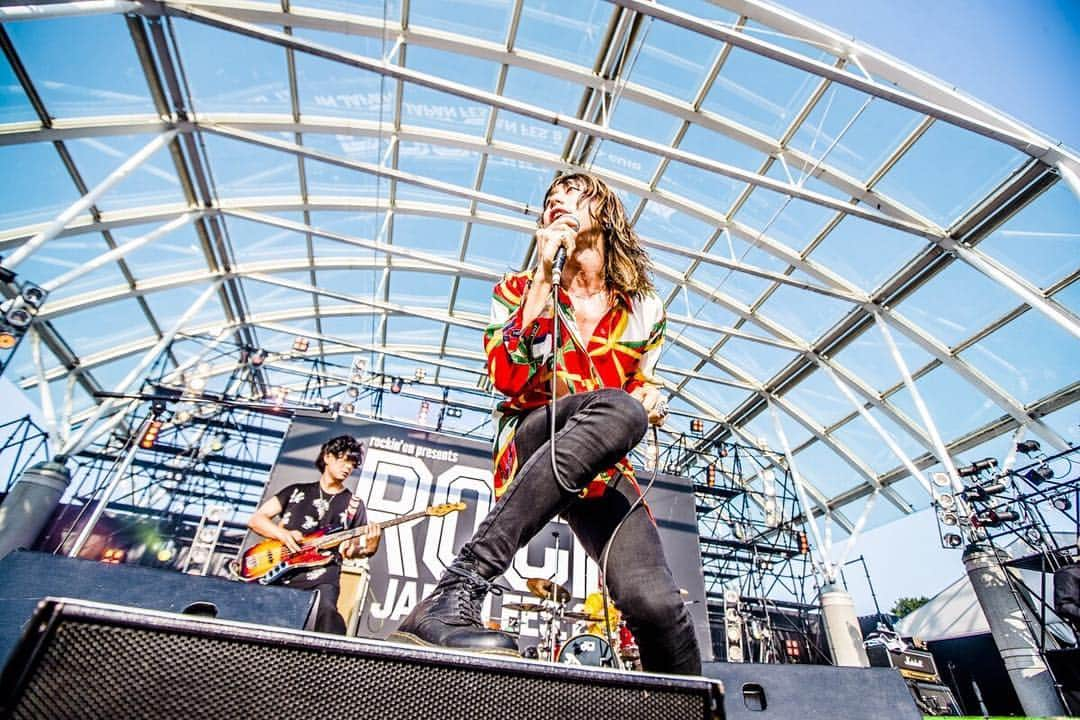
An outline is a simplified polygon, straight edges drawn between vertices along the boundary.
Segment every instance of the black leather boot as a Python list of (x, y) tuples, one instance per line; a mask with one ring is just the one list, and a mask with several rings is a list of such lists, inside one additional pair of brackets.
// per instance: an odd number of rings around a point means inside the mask
[(389, 637), (391, 641), (430, 646), (438, 646), (486, 653), (518, 656), (516, 640), (508, 634), (483, 627), (480, 618), (481, 605), (487, 593), (501, 594), (501, 590), (476, 572), (475, 563), (471, 558), (459, 556), (442, 577), (432, 594), (417, 605)]

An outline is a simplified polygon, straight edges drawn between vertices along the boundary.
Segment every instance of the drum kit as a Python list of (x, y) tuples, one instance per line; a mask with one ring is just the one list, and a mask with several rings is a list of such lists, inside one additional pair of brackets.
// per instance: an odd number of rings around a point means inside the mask
[[(605, 614), (600, 593), (591, 594), (586, 600), (583, 613), (566, 609), (571, 596), (567, 589), (547, 579), (531, 578), (527, 580), (527, 588), (540, 602), (506, 603), (501, 610), (525, 613), (538, 613), (540, 640), (536, 647), (525, 650), (525, 656), (544, 661), (575, 665), (641, 670), (639, 649), (630, 631), (612, 604), (608, 602), (607, 623), (612, 633), (604, 633)], [(563, 621), (575, 621), (575, 632), (564, 642)]]

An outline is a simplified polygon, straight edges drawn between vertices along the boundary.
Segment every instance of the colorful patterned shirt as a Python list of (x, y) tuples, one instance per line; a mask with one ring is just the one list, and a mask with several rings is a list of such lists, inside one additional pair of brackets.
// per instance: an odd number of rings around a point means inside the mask
[[(518, 422), (525, 413), (550, 402), (550, 394), (553, 321), (549, 313), (536, 319), (526, 328), (522, 326), (523, 307), (531, 280), (531, 271), (508, 275), (493, 288), (490, 324), (484, 329), (488, 373), (494, 387), (506, 396), (494, 412), (497, 428), (493, 449), (494, 461), (494, 488), (497, 499), (503, 494), (517, 472), (518, 460), (513, 440)], [(653, 291), (633, 299), (626, 293), (615, 291), (609, 309), (600, 320), (590, 338), (580, 338), (570, 297), (561, 289), (557, 303), (560, 323), (558, 382), (569, 393), (585, 392), (605, 387), (621, 387), (630, 392), (646, 383), (659, 384), (654, 373), (664, 335), (666, 320), (663, 302)], [(583, 497), (596, 497), (620, 474), (635, 478), (629, 459), (624, 459), (592, 481), (583, 492)]]

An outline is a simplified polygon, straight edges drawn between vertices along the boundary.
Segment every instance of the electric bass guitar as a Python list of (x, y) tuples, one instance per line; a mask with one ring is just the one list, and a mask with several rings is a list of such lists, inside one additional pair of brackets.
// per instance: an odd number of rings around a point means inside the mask
[[(300, 551), (293, 552), (282, 542), (275, 539), (267, 539), (246, 550), (230, 569), (239, 581), (272, 584), (288, 573), (299, 569), (326, 565), (333, 559), (334, 549), (343, 542), (364, 534), (370, 524), (356, 528), (334, 532), (322, 530), (304, 536), (300, 541)], [(422, 511), (376, 523), (379, 528), (384, 529), (428, 516), (439, 517), (465, 509), (465, 502), (435, 505)]]

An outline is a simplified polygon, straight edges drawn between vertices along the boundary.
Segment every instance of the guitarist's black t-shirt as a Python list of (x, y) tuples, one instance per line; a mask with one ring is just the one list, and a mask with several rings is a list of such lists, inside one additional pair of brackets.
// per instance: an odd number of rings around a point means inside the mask
[[(297, 530), (306, 536), (320, 529), (335, 530), (358, 527), (367, 524), (366, 508), (360, 503), (351, 522), (347, 522), (349, 505), (353, 494), (347, 489), (333, 495), (321, 491), (320, 484), (316, 482), (288, 485), (275, 495), (282, 507), (280, 522), (287, 530)], [(282, 584), (303, 589), (310, 589), (320, 584), (339, 584), (341, 556), (335, 551), (331, 562), (327, 565), (295, 571), (282, 580)]]

